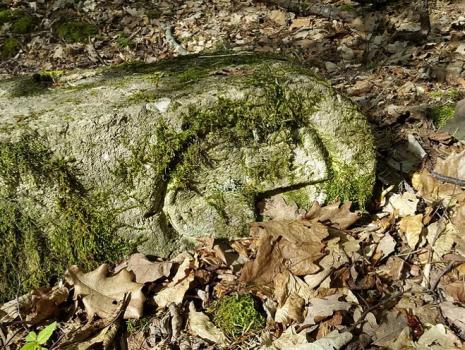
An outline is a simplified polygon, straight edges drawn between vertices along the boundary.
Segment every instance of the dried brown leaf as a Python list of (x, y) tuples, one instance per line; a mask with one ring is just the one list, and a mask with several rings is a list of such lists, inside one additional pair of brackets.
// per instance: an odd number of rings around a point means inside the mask
[(303, 310), (305, 304), (305, 300), (298, 295), (293, 292), (286, 300), (282, 307), (279, 307), (276, 311), (275, 318), (274, 320), (285, 325), (288, 325), (294, 322), (300, 322), (304, 319)]
[(344, 296), (341, 294), (335, 294), (322, 298), (314, 298), (310, 299), (310, 305), (307, 309), (307, 315), (305, 319), (304, 324), (308, 324), (312, 325), (320, 321), (325, 318), (332, 316), (335, 311), (346, 310), (344, 311), (350, 310), (351, 304), (345, 301), (339, 301)]
[(241, 281), (268, 285), (272, 284), (276, 275), (284, 271), (289, 271), (296, 275), (307, 275), (317, 272), (320, 268), (314, 263), (323, 256), (322, 250), (325, 245), (321, 242), (328, 234), (327, 229), (322, 224), (303, 221), (273, 221), (261, 223), (256, 223), (252, 225), (252, 230), (254, 237), (258, 237), (256, 242), (257, 248), (257, 254), (255, 259), (246, 263), (241, 271)]
[(269, 217), (272, 220), (291, 220), (296, 219), (302, 214), (298, 207), (296, 203), (285, 199), (282, 194), (279, 194), (266, 199), (265, 200), (263, 206), (262, 215)]
[(127, 268), (134, 273), (137, 284), (138, 283), (154, 282), (163, 277), (169, 277), (173, 264), (169, 261), (157, 262), (150, 262), (145, 255), (140, 253), (137, 253), (132, 255), (129, 259)]
[(318, 202), (314, 202), (310, 210), (306, 213), (305, 218), (311, 221), (317, 221), (339, 229), (346, 229), (353, 225), (360, 217), (360, 213), (357, 211), (352, 213), (350, 210), (352, 204), (351, 202), (347, 202), (341, 205), (339, 202), (328, 205), (322, 207)]
[(104, 264), (95, 270), (87, 273), (82, 272), (79, 267), (73, 265), (66, 271), (65, 277), (66, 282), (75, 287), (75, 298), (81, 296), (87, 312), (90, 318), (96, 314), (102, 318), (110, 317), (118, 307), (118, 303), (121, 303), (126, 295), (130, 294), (130, 301), (124, 313), (124, 318), (140, 318), (142, 314), (142, 310), (145, 299), (142, 289), (142, 285), (137, 283), (133, 282), (133, 275), (125, 269), (115, 275), (108, 277), (109, 272), (108, 265)]
[(189, 313), (188, 320), (189, 328), (192, 334), (208, 340), (217, 344), (224, 347), (227, 343), (227, 338), (220, 329), (216, 327), (204, 313), (196, 311), (196, 310), (194, 305), (192, 301), (189, 305)]
[(179, 267), (177, 272), (172, 281), (163, 289), (155, 295), (154, 300), (160, 308), (166, 307), (172, 303), (177, 304), (175, 305), (182, 303), (185, 294), (190, 287), (195, 278), (195, 270), (198, 266), (197, 258), (186, 257), (182, 263)]
[(41, 323), (41, 322), (50, 318), (61, 310), (62, 304), (66, 301), (68, 297), (69, 291), (66, 287), (62, 286), (56, 286), (51, 289), (45, 289), (41, 288), (33, 291), (31, 297), (33, 307), (30, 313), (26, 317), (27, 322), (33, 324)]
[(407, 242), (411, 249), (415, 249), (420, 240), (420, 236), (423, 230), (423, 217), (422, 213), (417, 215), (403, 217), (399, 222), (399, 228), (401, 232), (405, 234)]

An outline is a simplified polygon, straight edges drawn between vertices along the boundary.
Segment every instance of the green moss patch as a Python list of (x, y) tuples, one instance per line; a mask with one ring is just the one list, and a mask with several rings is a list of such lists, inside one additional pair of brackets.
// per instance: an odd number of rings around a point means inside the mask
[(121, 33), (118, 34), (115, 40), (117, 44), (120, 48), (133, 48), (135, 47), (135, 43), (128, 37), (121, 32)]
[(258, 309), (258, 304), (252, 295), (248, 294), (243, 295), (232, 295), (223, 297), (213, 305), (213, 322), (228, 336), (234, 338), (249, 332), (258, 332), (264, 328), (266, 319)]
[[(136, 242), (129, 242), (119, 237), (116, 231), (119, 226), (115, 211), (109, 210), (109, 201), (104, 193), (90, 192), (83, 187), (76, 175), (72, 165), (56, 157), (46, 148), (37, 135), (31, 133), (14, 143), (0, 143), (0, 240), (2, 247), (2, 258), (0, 262), (0, 302), (7, 300), (32, 288), (47, 284), (63, 275), (64, 270), (71, 264), (77, 264), (87, 270), (95, 268), (99, 263), (116, 261), (134, 250)], [(51, 206), (44, 214), (34, 198), (47, 196)], [(25, 185), (36, 190), (26, 192), (22, 190)]]
[(19, 51), (20, 47), (20, 43), (17, 39), (13, 38), (6, 38), (3, 43), (1, 50), (1, 55), (4, 60), (13, 56)]
[(447, 104), (445, 105), (437, 106), (432, 108), (430, 116), (434, 124), (437, 128), (440, 128), (446, 125), (447, 122), (454, 117), (455, 111), (455, 105), (453, 104)]
[(325, 187), (325, 191), (327, 195), (327, 202), (341, 201), (342, 202), (352, 201), (356, 203), (361, 210), (365, 209), (367, 201), (372, 195), (372, 189), (374, 185), (374, 178), (369, 175), (362, 176), (354, 169), (348, 166), (337, 164), (332, 164), (331, 170), (332, 172), (331, 180), (326, 183)]
[(0, 25), (6, 23), (11, 23), (11, 32), (19, 34), (26, 34), (32, 32), (36, 27), (38, 23), (38, 19), (30, 15), (23, 11), (19, 10), (13, 10), (10, 9), (6, 10), (0, 11)]
[(86, 22), (74, 21), (63, 20), (57, 22), (54, 26), (54, 31), (59, 37), (67, 42), (74, 43), (79, 42), (83, 42), (87, 41), (89, 37), (98, 34), (98, 28), (94, 25)]

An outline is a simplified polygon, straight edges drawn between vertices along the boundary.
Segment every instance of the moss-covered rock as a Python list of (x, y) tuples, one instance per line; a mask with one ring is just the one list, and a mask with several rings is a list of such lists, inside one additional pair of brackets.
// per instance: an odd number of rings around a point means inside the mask
[[(15, 252), (27, 243), (31, 254), (24, 257), (24, 264), (66, 264), (82, 258), (93, 264), (124, 253), (119, 237), (145, 240), (138, 248), (148, 254), (166, 255), (188, 243), (190, 238), (202, 235), (236, 237), (246, 232), (248, 222), (256, 220), (255, 200), (280, 193), (289, 194), (303, 208), (315, 200), (353, 200), (362, 208), (370, 195), (374, 179), (375, 160), (371, 132), (366, 120), (353, 104), (307, 70), (286, 61), (260, 56), (245, 55), (204, 58), (188, 57), (149, 65), (131, 64), (97, 70), (77, 71), (54, 76), (48, 84), (34, 77), (0, 81), (0, 143), (6, 149), (37, 149), (37, 141), (48, 157), (5, 157), (5, 162), (17, 173), (0, 173), (0, 190), (4, 207), (14, 203), (22, 213), (15, 214), (14, 207), (0, 212), (4, 230), (0, 232), (0, 244), (14, 236), (18, 241), (10, 251)], [(32, 224), (11, 227), (15, 215), (23, 217), (25, 213)], [(57, 259), (56, 238), (61, 243), (61, 237), (66, 248)], [(83, 241), (88, 236), (90, 246), (77, 244), (72, 237)], [(24, 237), (41, 237), (35, 241)], [(59, 170), (49, 164), (60, 164)], [(35, 178), (31, 173), (44, 174)]]
[[(71, 164), (55, 156), (45, 145), (37, 133), (23, 133), (15, 142), (0, 142), (0, 241), (2, 245), (2, 258), (0, 264), (0, 301), (11, 298), (19, 291), (47, 283), (52, 278), (60, 277), (68, 264), (78, 264), (89, 269), (95, 268), (99, 261), (115, 261), (134, 249), (134, 245), (116, 234), (118, 226), (115, 212), (108, 210), (109, 204), (105, 195), (97, 190), (90, 194), (80, 183)], [(48, 213), (42, 213), (45, 205)]]

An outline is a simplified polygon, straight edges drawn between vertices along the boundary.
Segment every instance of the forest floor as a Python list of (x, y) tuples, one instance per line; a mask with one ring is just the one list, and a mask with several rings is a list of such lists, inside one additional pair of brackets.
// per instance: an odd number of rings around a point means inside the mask
[(452, 122), (456, 103), (465, 97), (465, 2), (438, 0), (431, 8), (431, 31), (426, 38), (421, 36), (417, 4), (401, 0), (378, 10), (349, 1), (322, 1), (333, 10), (325, 15), (300, 16), (264, 2), (219, 0), (175, 1), (83, 1), (57, 0), (0, 2), (0, 78), (21, 74), (119, 64), (138, 60), (149, 63), (187, 53), (234, 55), (246, 51), (279, 53), (308, 66), (359, 105), (373, 126), (378, 156), (377, 188), (367, 211), (351, 210), (350, 203), (298, 208), (293, 202), (277, 201), (269, 214), (273, 221), (252, 224), (250, 237), (228, 242), (205, 237), (194, 251), (186, 252), (168, 261), (150, 259), (139, 254), (88, 273), (71, 266), (58, 286), (36, 290), (0, 306), (0, 348), (13, 349), (65, 348), (194, 349), (210, 348), (273, 349), (465, 349), (465, 150), (464, 120)]

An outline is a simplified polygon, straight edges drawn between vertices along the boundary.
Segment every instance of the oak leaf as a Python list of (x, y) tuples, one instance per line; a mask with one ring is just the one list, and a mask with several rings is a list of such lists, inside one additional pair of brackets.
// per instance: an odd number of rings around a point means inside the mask
[(328, 236), (328, 231), (325, 226), (317, 222), (301, 221), (273, 221), (257, 223), (252, 224), (251, 229), (252, 234), (256, 239), (257, 254), (255, 259), (246, 263), (241, 271), (241, 281), (267, 285), (273, 284), (276, 275), (284, 271), (288, 271), (295, 275), (302, 276), (315, 273), (321, 269), (315, 262), (325, 255), (321, 252), (324, 247), (322, 240)]
[(341, 205), (339, 202), (324, 206), (321, 206), (318, 202), (314, 202), (310, 210), (306, 213), (305, 218), (311, 221), (317, 221), (342, 230), (348, 228), (356, 222), (360, 218), (360, 214), (358, 211), (352, 212), (350, 209), (352, 204), (351, 202), (347, 202)]
[(184, 260), (179, 267), (176, 273), (171, 282), (167, 284), (165, 288), (155, 295), (154, 300), (160, 308), (166, 307), (172, 303), (177, 304), (175, 305), (182, 303), (185, 294), (190, 287), (195, 278), (195, 270), (198, 266), (198, 262), (196, 258), (194, 258), (187, 256)]
[(119, 306), (117, 305), (124, 300), (125, 296), (129, 295), (130, 299), (129, 303), (124, 313), (124, 319), (134, 318), (137, 319), (141, 317), (145, 297), (142, 291), (142, 284), (133, 282), (133, 275), (125, 269), (112, 276), (108, 276), (109, 269), (107, 264), (103, 264), (95, 270), (84, 274), (79, 267), (73, 265), (65, 272), (65, 279), (68, 284), (74, 286), (75, 291), (74, 298), (81, 296), (86, 310), (90, 319), (95, 314), (102, 318), (106, 318), (111, 317)]
[(143, 254), (139, 253), (135, 253), (129, 258), (128, 265), (128, 270), (133, 271), (137, 283), (153, 282), (163, 277), (169, 277), (173, 264), (169, 261), (157, 262), (152, 262)]

